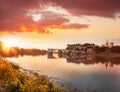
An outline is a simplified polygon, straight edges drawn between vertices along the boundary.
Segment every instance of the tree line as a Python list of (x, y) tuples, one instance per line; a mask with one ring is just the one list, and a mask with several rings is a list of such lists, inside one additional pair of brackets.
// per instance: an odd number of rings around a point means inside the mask
[(3, 44), (5, 43), (0, 42), (0, 55), (4, 57), (18, 57), (19, 55), (23, 56), (24, 55), (30, 55), (35, 56), (40, 55), (44, 55), (48, 52), (46, 50), (34, 49), (28, 49), (16, 47), (10, 46), (12, 47), (7, 47)]
[(112, 53), (116, 53), (120, 54), (120, 46), (114, 46), (110, 48), (108, 47), (104, 47), (96, 46), (92, 49), (97, 53), (107, 52)]

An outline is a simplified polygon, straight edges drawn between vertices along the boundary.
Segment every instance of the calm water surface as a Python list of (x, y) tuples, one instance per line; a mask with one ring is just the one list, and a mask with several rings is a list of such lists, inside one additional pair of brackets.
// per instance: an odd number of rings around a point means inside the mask
[(60, 59), (48, 59), (47, 56), (22, 56), (24, 57), (14, 58), (8, 58), (9, 60), (18, 64), (22, 67), (26, 69), (32, 70), (36, 71), (36, 70), (40, 72), (42, 74), (48, 75), (48, 76), (56, 78), (64, 82), (63, 83), (63, 84), (69, 86), (69, 87), (73, 87), (79, 89), (85, 89), (89, 90), (94, 89), (98, 91), (96, 92), (120, 92), (120, 62), (119, 64), (120, 60), (117, 60), (117, 64), (115, 61), (115, 64), (111, 64), (110, 62), (105, 63), (107, 62), (98, 61), (100, 62), (88, 62), (86, 63), (85, 61), (81, 63), (79, 62), (70, 61), (64, 58)]

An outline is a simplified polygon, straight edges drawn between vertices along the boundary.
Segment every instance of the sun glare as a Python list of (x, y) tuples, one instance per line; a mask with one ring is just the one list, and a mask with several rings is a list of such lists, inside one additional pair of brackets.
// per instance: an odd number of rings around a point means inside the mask
[(14, 39), (5, 39), (7, 40), (3, 40), (3, 42), (5, 45), (5, 47), (17, 46), (20, 47), (23, 45), (18, 41)]

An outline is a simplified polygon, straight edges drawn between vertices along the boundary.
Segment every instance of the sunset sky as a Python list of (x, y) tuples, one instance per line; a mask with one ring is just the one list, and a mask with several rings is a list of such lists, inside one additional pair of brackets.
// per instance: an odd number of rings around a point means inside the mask
[(101, 44), (105, 43), (106, 40), (111, 41), (112, 41), (116, 44), (120, 45), (120, 0), (0, 0), (0, 41), (2, 41), (6, 43), (7, 44), (28, 48), (63, 48), (69, 43), (90, 43)]

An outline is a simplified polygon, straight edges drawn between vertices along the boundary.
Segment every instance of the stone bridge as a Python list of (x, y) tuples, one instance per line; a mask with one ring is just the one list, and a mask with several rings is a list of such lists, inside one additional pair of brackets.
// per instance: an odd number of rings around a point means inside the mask
[(53, 55), (56, 54), (58, 54), (58, 57), (61, 58), (81, 58), (79, 57), (83, 58), (81, 57), (86, 57), (87, 53), (85, 50), (74, 50), (60, 49), (48, 49), (48, 58), (57, 58)]

